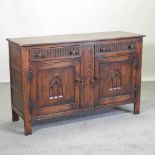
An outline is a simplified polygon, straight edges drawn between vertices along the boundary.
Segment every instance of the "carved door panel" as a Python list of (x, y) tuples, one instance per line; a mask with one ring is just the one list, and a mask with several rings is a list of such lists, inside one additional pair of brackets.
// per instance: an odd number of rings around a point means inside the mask
[(95, 77), (97, 81), (98, 81), (96, 86), (95, 87), (95, 95), (96, 105), (101, 105), (112, 104), (110, 103), (116, 104), (122, 102), (129, 102), (133, 101), (134, 97), (135, 76), (136, 70), (136, 55), (133, 51), (128, 55), (116, 57), (98, 58), (95, 59)]
[(79, 108), (80, 100), (80, 84), (77, 79), (80, 79), (80, 62), (78, 61), (69, 61), (67, 62), (59, 62), (48, 65), (37, 66), (33, 69), (32, 67), (32, 71), (34, 76), (31, 86), (31, 99), (34, 105), (32, 109), (32, 114), (35, 115), (43, 115), (53, 113), (61, 112), (70, 110), (77, 109)]

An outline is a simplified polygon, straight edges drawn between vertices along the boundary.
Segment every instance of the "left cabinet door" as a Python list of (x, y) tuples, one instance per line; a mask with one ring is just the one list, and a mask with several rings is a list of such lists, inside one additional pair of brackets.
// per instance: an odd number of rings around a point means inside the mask
[(33, 76), (31, 83), (30, 89), (31, 111), (33, 116), (45, 115), (55, 113), (78, 109), (80, 105), (80, 61), (78, 60), (73, 60), (75, 61), (68, 60), (70, 61), (64, 61), (54, 62), (50, 64), (36, 65), (31, 66), (31, 69)]

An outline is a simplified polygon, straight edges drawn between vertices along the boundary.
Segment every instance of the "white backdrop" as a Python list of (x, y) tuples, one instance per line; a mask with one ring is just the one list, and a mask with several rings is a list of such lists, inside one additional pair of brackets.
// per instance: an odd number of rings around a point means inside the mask
[(9, 76), (8, 47), (6, 37), (17, 37), (34, 36), (47, 35), (60, 34), (81, 33), (103, 31), (116, 31), (120, 30), (144, 34), (148, 36), (144, 40), (143, 65), (142, 80), (155, 80), (155, 69), (154, 71), (155, 63), (155, 0), (0, 0), (0, 82), (9, 82)]

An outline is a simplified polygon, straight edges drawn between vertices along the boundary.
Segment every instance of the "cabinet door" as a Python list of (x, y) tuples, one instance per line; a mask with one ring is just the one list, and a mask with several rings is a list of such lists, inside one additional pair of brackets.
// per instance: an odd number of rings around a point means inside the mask
[(95, 95), (96, 105), (97, 105), (118, 104), (124, 102), (132, 102), (134, 98), (135, 77), (136, 69), (136, 55), (133, 51), (127, 55), (114, 57), (100, 58), (96, 58), (95, 61), (95, 77), (98, 82), (97, 83), (95, 87)]
[(80, 79), (80, 61), (70, 61), (66, 62), (59, 62), (47, 65), (44, 65), (32, 67), (32, 72), (34, 77), (32, 82), (31, 85), (31, 102), (34, 104), (32, 110), (32, 114), (35, 115), (42, 115), (60, 112), (71, 110), (80, 108), (79, 107), (80, 101), (80, 82), (77, 80)]

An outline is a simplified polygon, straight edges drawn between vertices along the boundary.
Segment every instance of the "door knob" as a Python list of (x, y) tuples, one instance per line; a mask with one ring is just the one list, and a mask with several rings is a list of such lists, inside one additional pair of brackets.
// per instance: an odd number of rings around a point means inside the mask
[(75, 82), (81, 83), (80, 84), (81, 88), (85, 87), (84, 86), (84, 83), (82, 79), (78, 77), (75, 78)]
[(95, 81), (96, 80), (92, 79), (90, 81), (91, 86), (94, 87), (95, 85)]
[(95, 76), (94, 79), (96, 81), (98, 81), (100, 79), (99, 76)]
[(98, 76), (94, 76), (94, 78), (90, 80), (90, 83), (92, 87), (94, 87), (96, 83), (97, 81), (98, 83), (99, 77)]

